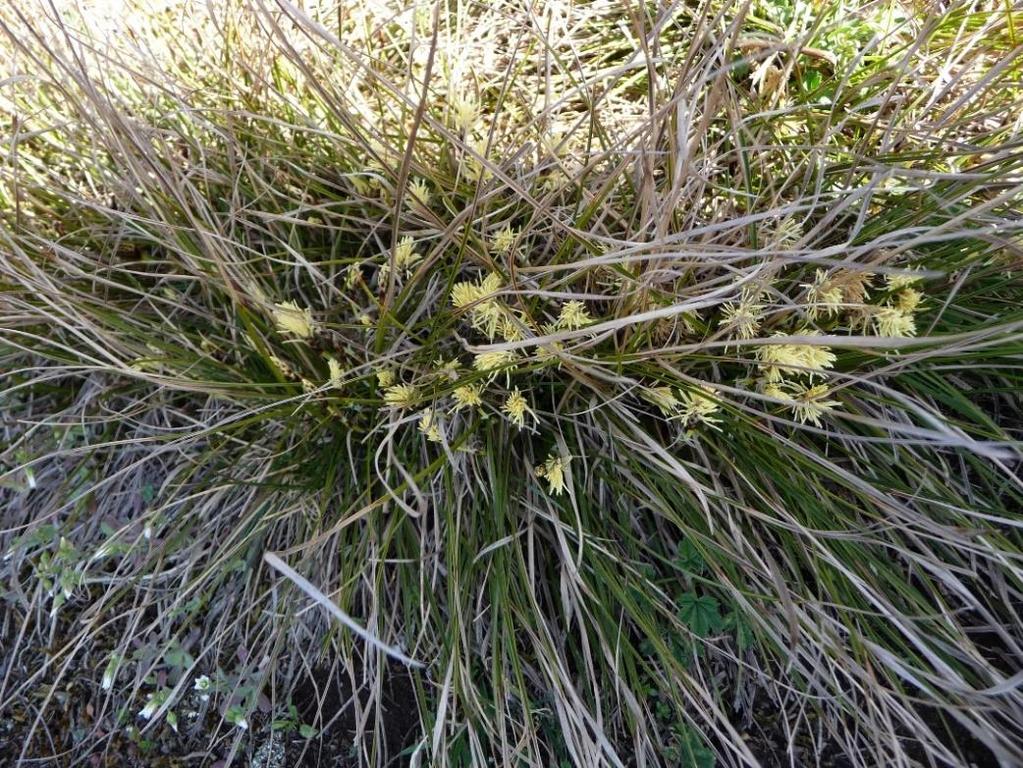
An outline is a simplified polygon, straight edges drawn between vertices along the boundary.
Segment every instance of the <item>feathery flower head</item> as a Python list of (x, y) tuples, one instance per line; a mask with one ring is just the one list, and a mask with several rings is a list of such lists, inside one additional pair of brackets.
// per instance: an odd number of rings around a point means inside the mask
[(387, 387), (384, 392), (383, 398), (386, 405), (393, 408), (402, 409), (411, 407), (418, 397), (418, 392), (416, 386), (405, 384), (397, 384)]
[(458, 282), (453, 285), (451, 290), (450, 297), (452, 305), (457, 309), (461, 309), (479, 300), (482, 296), (480, 288), (477, 284), (469, 282)]
[(784, 388), (784, 382), (773, 382), (764, 380), (762, 383), (762, 390), (763, 394), (769, 397), (788, 402), (791, 401), (791, 396)]
[[(821, 374), (824, 370), (832, 367), (836, 359), (829, 347), (822, 345), (796, 344), (773, 344), (760, 346), (756, 353), (758, 364), (768, 382), (779, 382), (784, 374), (793, 375), (807, 375), (811, 377)], [(815, 330), (803, 330), (797, 336), (811, 336), (820, 335)], [(774, 338), (784, 338), (790, 334), (778, 333)]]
[(383, 368), (375, 371), (378, 386), (381, 388), (387, 388), (394, 384), (395, 380), (395, 375), (393, 371), (389, 369)]
[(873, 316), (873, 323), (878, 335), (886, 337), (910, 337), (916, 335), (916, 324), (912, 313), (897, 307), (885, 306), (877, 309)]
[(502, 312), (502, 316), (498, 325), (497, 333), (506, 341), (510, 342), (515, 341), (519, 341), (525, 338), (524, 327), (524, 321), (520, 318), (515, 317), (510, 311)]
[(759, 331), (763, 313), (763, 306), (751, 297), (744, 297), (738, 302), (726, 302), (722, 307), (721, 317), (719, 321), (719, 327), (726, 328), (734, 332), (735, 336), (742, 339), (749, 339), (755, 337)]
[(499, 254), (507, 254), (510, 250), (518, 233), (507, 225), (494, 236), (492, 243), (493, 251)]
[(499, 275), (490, 273), (478, 283), (464, 282), (456, 283), (451, 289), (451, 300), (454, 307), (460, 309), (468, 307), (471, 325), (492, 340), (508, 321), (506, 308), (495, 298), (487, 298), (500, 289), (502, 281)]
[(790, 405), (795, 419), (804, 424), (811, 423), (815, 426), (821, 427), (821, 417), (839, 405), (839, 401), (823, 399), (831, 392), (826, 384), (820, 384), (810, 387), (800, 387)]
[(310, 309), (301, 307), (294, 301), (275, 304), (273, 314), (278, 331), (283, 334), (288, 334), (303, 339), (311, 338), (315, 331), (315, 326)]
[(398, 269), (408, 272), (417, 263), (422, 259), (422, 256), (414, 251), (414, 239), (410, 236), (404, 236), (398, 243), (395, 249), (395, 264)]
[(895, 298), (895, 304), (898, 309), (904, 312), (911, 313), (919, 309), (924, 297), (921, 292), (911, 287), (907, 287), (899, 292)]
[(577, 329), (589, 324), (593, 321), (588, 312), (585, 305), (582, 301), (572, 300), (565, 303), (561, 308), (556, 325), (558, 329)]
[(502, 409), (508, 416), (510, 421), (520, 429), (522, 429), (525, 423), (525, 417), (527, 413), (532, 414), (532, 410), (529, 406), (527, 401), (516, 387), (506, 401)]
[(813, 319), (822, 311), (829, 315), (834, 315), (840, 311), (844, 296), (841, 287), (829, 278), (827, 271), (822, 269), (816, 269), (814, 282), (801, 284), (803, 288), (807, 289), (806, 299), (807, 311), (808, 316)]
[(425, 436), (428, 441), (433, 442), (443, 442), (443, 432), (435, 411), (431, 408), (427, 408), (420, 413), (418, 424), (418, 431)]
[(475, 369), (479, 371), (491, 371), (507, 367), (515, 363), (518, 359), (516, 352), (512, 350), (503, 350), (499, 351), (488, 351), (476, 355), (473, 364)]
[(559, 496), (566, 490), (565, 477), (565, 470), (570, 460), (552, 453), (543, 464), (537, 467), (535, 471), (538, 476), (547, 480), (549, 493), (553, 495)]
[(486, 296), (496, 292), (501, 289), (503, 280), (500, 275), (491, 271), (484, 277), (480, 283), (480, 288), (482, 296)]
[(645, 388), (641, 392), (642, 397), (657, 407), (664, 416), (671, 416), (677, 413), (683, 404), (678, 400), (671, 388), (667, 386)]
[(697, 389), (680, 391), (680, 414), (683, 420), (688, 423), (704, 423), (714, 428), (720, 421), (716, 416), (719, 411), (719, 403), (714, 398), (715, 390), (708, 385), (700, 385)]
[(360, 266), (353, 264), (346, 268), (344, 274), (344, 283), (346, 289), (352, 289), (362, 278), (362, 272)]
[(422, 179), (417, 178), (409, 184), (408, 190), (413, 198), (412, 202), (421, 206), (428, 209), (431, 199), (431, 195), (428, 184)]
[(474, 100), (461, 95), (456, 95), (451, 102), (451, 118), (454, 125), (457, 129), (466, 133), (470, 133), (475, 127), (479, 119), (478, 107)]
[(327, 359), (329, 373), (328, 382), (332, 387), (340, 389), (342, 385), (342, 381), (344, 373), (343, 369), (339, 361), (330, 355)]
[(912, 273), (912, 271), (902, 273), (888, 274), (885, 275), (885, 282), (888, 289), (893, 291), (909, 287), (919, 282), (923, 279), (921, 275)]
[(452, 394), (455, 404), (455, 411), (470, 407), (477, 408), (481, 406), (482, 402), (479, 385), (462, 385), (455, 388)]

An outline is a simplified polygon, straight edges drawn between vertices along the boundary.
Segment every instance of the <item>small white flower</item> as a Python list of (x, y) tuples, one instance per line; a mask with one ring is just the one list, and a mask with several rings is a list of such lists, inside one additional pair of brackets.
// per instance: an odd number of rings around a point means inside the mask
[(150, 695), (145, 705), (138, 715), (141, 719), (148, 720), (152, 718), (166, 700), (168, 695), (168, 691), (162, 690)]
[(197, 692), (199, 699), (203, 702), (209, 701), (212, 688), (212, 682), (208, 675), (203, 675), (195, 679), (193, 686), (193, 690)]
[(112, 687), (117, 675), (118, 667), (119, 669), (120, 658), (118, 654), (114, 653), (111, 656), (105, 669), (101, 682), (101, 686), (102, 690), (109, 691)]

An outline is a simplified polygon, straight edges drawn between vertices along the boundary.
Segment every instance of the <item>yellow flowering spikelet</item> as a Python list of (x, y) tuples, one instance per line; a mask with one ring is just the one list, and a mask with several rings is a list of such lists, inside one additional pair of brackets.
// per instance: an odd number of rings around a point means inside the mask
[(412, 198), (412, 203), (423, 208), (428, 208), (431, 200), (431, 195), (428, 184), (423, 180), (417, 178), (409, 184), (408, 191)]
[(807, 315), (813, 320), (822, 312), (828, 315), (837, 314), (841, 309), (844, 297), (841, 286), (829, 278), (828, 273), (822, 269), (817, 269), (813, 282), (801, 284), (807, 291), (806, 297)]
[(473, 99), (461, 95), (457, 95), (452, 99), (451, 106), (451, 119), (454, 126), (459, 130), (466, 133), (470, 133), (475, 127), (479, 119), (479, 112), (478, 107)]
[(769, 397), (787, 402), (791, 402), (791, 396), (784, 388), (782, 382), (776, 382), (764, 381), (762, 384), (762, 390), (763, 394)]
[(357, 265), (353, 264), (346, 268), (344, 274), (344, 284), (346, 289), (350, 289), (363, 279), (361, 268)]
[(462, 166), (467, 176), (475, 181), (486, 181), (491, 175), (491, 171), (486, 166), (485, 162), (487, 158), (488, 143), (486, 138), (480, 137), (467, 140), (467, 149), (463, 151)]
[(479, 386), (475, 385), (462, 385), (455, 388), (452, 394), (455, 404), (456, 411), (466, 408), (479, 408), (482, 404), (481, 394)]
[(480, 331), (492, 340), (500, 329), (508, 322), (505, 308), (497, 299), (489, 297), (501, 288), (501, 279), (499, 275), (491, 273), (479, 283), (459, 282), (452, 286), (451, 299), (453, 306), (458, 309), (468, 308), (470, 319), (474, 328)]
[(508, 416), (510, 421), (520, 429), (524, 428), (525, 422), (525, 418), (527, 414), (533, 415), (532, 409), (529, 406), (527, 401), (516, 387), (506, 401), (502, 409)]
[(906, 311), (898, 307), (886, 306), (876, 309), (872, 318), (875, 330), (879, 336), (890, 337), (910, 337), (915, 336), (917, 331), (915, 320), (911, 312)]
[(681, 408), (682, 404), (675, 395), (671, 387), (665, 386), (645, 388), (641, 393), (642, 397), (657, 407), (663, 415), (669, 417), (677, 414)]
[(311, 338), (315, 332), (315, 326), (310, 309), (301, 307), (294, 301), (275, 304), (273, 314), (277, 329), (280, 333), (294, 336), (301, 339)]
[(552, 495), (559, 496), (566, 490), (565, 475), (565, 471), (570, 460), (552, 453), (546, 460), (545, 463), (537, 467), (535, 471), (538, 476), (547, 480), (549, 493)]
[(269, 360), (273, 367), (285, 378), (297, 378), (297, 375), (291, 365), (277, 356), (271, 355)]
[(919, 291), (913, 288), (905, 288), (896, 295), (895, 300), (895, 306), (900, 310), (904, 312), (911, 313), (916, 312), (920, 307), (923, 301), (923, 294)]
[(823, 383), (809, 387), (799, 386), (790, 406), (795, 419), (804, 424), (811, 423), (816, 427), (821, 427), (821, 417), (839, 405), (839, 401), (825, 399), (830, 392), (829, 387)]
[(420, 413), (418, 424), (418, 431), (425, 436), (428, 441), (433, 442), (443, 442), (443, 432), (435, 411), (433, 409), (427, 408)]
[(687, 424), (702, 423), (716, 429), (720, 421), (716, 416), (720, 409), (719, 404), (713, 397), (715, 390), (708, 385), (702, 385), (697, 389), (680, 391), (680, 416)]
[(415, 244), (413, 238), (409, 236), (404, 236), (398, 243), (395, 249), (395, 264), (398, 269), (406, 272), (410, 271), (412, 267), (422, 259), (421, 255), (415, 252), (414, 247)]
[(719, 326), (733, 332), (736, 337), (743, 339), (749, 339), (755, 337), (759, 331), (763, 315), (763, 306), (751, 297), (744, 297), (738, 302), (728, 302), (723, 305)]
[[(813, 377), (832, 367), (837, 358), (828, 346), (809, 344), (788, 344), (780, 343), (760, 346), (756, 353), (759, 367), (768, 382), (778, 382), (786, 375), (805, 375)], [(816, 336), (818, 332), (811, 330), (805, 330), (797, 336)], [(777, 333), (774, 338), (785, 338), (789, 334)]]
[(462, 309), (481, 299), (482, 295), (479, 285), (469, 282), (457, 282), (452, 287), (450, 297), (452, 305), (458, 309)]
[(921, 275), (910, 272), (895, 274), (889, 274), (885, 275), (885, 281), (887, 288), (894, 291), (911, 286), (923, 280)]
[(327, 359), (329, 374), (328, 383), (333, 387), (339, 389), (342, 387), (342, 381), (344, 372), (340, 362), (333, 357), (328, 357)]
[(475, 356), (473, 365), (476, 370), (481, 371), (493, 371), (508, 367), (514, 364), (518, 359), (516, 352), (512, 350), (503, 350), (501, 351), (490, 351), (481, 353)]
[(520, 318), (516, 318), (510, 311), (506, 311), (503, 315), (498, 325), (497, 333), (507, 342), (519, 341), (525, 338), (524, 327), (524, 321)]
[(560, 330), (571, 330), (580, 328), (591, 323), (593, 320), (590, 316), (583, 302), (576, 300), (572, 300), (567, 302), (562, 306), (555, 326)]
[(395, 381), (395, 375), (393, 371), (385, 368), (376, 370), (375, 373), (377, 379), (377, 383), (380, 388), (387, 388), (393, 385)]
[(509, 253), (518, 233), (509, 226), (505, 226), (495, 235), (492, 241), (492, 247), (495, 252), (503, 255)]
[(402, 409), (412, 407), (418, 397), (418, 391), (416, 387), (412, 385), (402, 384), (398, 384), (387, 387), (384, 391), (383, 398), (386, 405), (393, 408)]

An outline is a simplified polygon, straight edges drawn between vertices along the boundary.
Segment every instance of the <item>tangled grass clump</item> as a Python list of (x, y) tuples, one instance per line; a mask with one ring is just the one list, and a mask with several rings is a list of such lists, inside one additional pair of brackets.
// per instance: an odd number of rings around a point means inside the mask
[[(169, 734), (200, 740), (205, 761), (236, 760), (259, 727), (300, 728), (293, 695), (301, 679), (339, 676), (348, 686), (352, 764), (480, 765), (601, 766), (808, 764), (840, 754), (853, 766), (963, 765), (976, 746), (1004, 766), (1023, 761), (1020, 430), (1023, 323), (1019, 34), (1008, 6), (958, 2), (932, 16), (902, 4), (524, 2), (303, 4), (219, 1), (200, 14), (186, 2), (92, 13), (10, 3), (0, 13), (0, 46), (11, 62), (0, 83), (0, 112), (10, 129), (0, 170), (1, 543), (6, 612), (0, 627), (0, 704), (26, 723), (19, 756), (73, 764), (115, 749), (123, 732), (144, 761)], [(399, 676), (414, 694), (417, 725), (397, 734), (384, 690)], [(770, 710), (780, 714), (778, 755), (748, 738)], [(333, 723), (322, 706), (301, 729), (305, 757)], [(47, 714), (60, 705), (81, 721), (73, 735), (47, 729)], [(214, 733), (184, 721), (193, 706), (210, 716)]]

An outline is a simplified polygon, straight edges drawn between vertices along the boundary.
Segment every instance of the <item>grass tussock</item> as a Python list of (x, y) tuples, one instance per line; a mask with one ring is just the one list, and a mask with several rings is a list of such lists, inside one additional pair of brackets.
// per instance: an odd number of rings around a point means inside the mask
[[(7, 3), (0, 14), (0, 112), (5, 128), (0, 176), (0, 539), (5, 608), (0, 625), (0, 703), (23, 724), (19, 755), (77, 762), (127, 741), (143, 761), (167, 733), (189, 733), (188, 706), (205, 712), (202, 755), (240, 762), (261, 727), (301, 733), (308, 755), (332, 725), (326, 712), (296, 713), (295, 681), (328, 673), (347, 680), (352, 765), (386, 765), (400, 748), (413, 765), (606, 766), (804, 764), (839, 753), (853, 766), (964, 765), (966, 743), (982, 743), (1003, 766), (1023, 760), (1020, 439), (1023, 335), (1020, 15), (1003, 3), (954, 2), (933, 13), (909, 3), (527, 3), (222, 3), (207, 6)], [(406, 680), (417, 723), (396, 741), (384, 691), (397, 675)], [(758, 752), (755, 731), (768, 711), (782, 723), (777, 755)], [(51, 729), (49, 712), (72, 709), (76, 732)]]

